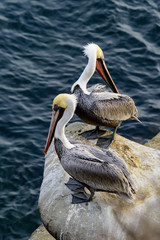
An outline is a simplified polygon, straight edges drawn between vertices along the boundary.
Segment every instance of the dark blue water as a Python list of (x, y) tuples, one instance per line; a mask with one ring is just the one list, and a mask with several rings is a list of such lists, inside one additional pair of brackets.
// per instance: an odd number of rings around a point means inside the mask
[[(143, 125), (131, 120), (125, 121), (118, 130), (118, 133), (137, 142), (144, 143), (160, 131), (160, 117), (159, 113), (160, 103), (160, 93), (159, 89), (160, 81), (160, 5), (158, 0), (132, 0), (128, 1), (122, 0), (65, 1), (53, 0), (0, 0), (0, 115), (0, 138), (1, 148), (0, 171), (0, 240), (28, 239), (31, 233), (41, 224), (37, 204), (43, 172), (44, 158), (43, 152), (50, 121), (52, 100), (60, 92), (70, 92), (71, 85), (77, 80), (87, 62), (82, 53), (82, 46), (91, 42), (95, 42), (103, 49), (107, 66), (120, 92), (127, 94), (133, 98), (139, 111), (139, 117)], [(89, 84), (99, 83), (104, 83), (96, 72)], [(75, 116), (72, 121), (79, 120)]]

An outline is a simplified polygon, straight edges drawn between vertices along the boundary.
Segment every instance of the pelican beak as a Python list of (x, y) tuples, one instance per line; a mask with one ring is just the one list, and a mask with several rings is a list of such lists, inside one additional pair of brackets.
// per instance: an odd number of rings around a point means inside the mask
[(115, 84), (110, 75), (105, 63), (103, 58), (98, 58), (96, 61), (96, 69), (97, 71), (103, 79), (108, 85), (112, 90), (113, 92), (118, 93), (119, 93), (119, 92)]
[(49, 130), (47, 139), (45, 147), (44, 154), (46, 154), (51, 143), (54, 136), (54, 134), (57, 122), (58, 122), (59, 118), (58, 118), (60, 113), (60, 109), (59, 109), (55, 111), (53, 111), (52, 116), (52, 117)]

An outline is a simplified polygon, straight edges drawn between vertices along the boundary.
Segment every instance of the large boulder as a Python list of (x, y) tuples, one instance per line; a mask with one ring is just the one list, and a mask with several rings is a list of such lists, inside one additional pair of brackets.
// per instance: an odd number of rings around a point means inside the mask
[[(69, 176), (63, 169), (56, 154), (53, 141), (45, 158), (45, 163), (43, 181), (41, 187), (39, 199), (39, 207), (41, 218), (45, 227), (57, 240), (61, 239), (66, 240), (92, 240), (121, 239), (125, 240), (132, 239), (159, 239), (160, 233), (160, 197), (160, 151), (147, 146), (136, 143), (118, 135), (117, 134), (114, 143), (109, 147), (114, 151), (126, 162), (137, 187), (137, 192), (134, 200), (130, 202), (126, 202), (117, 195), (104, 192), (96, 192), (92, 201), (88, 203), (76, 204), (77, 205), (71, 204), (71, 191), (64, 185), (68, 180)], [(94, 127), (80, 122), (70, 124), (66, 129), (67, 138), (94, 144), (98, 141), (96, 140), (92, 140), (88, 141), (78, 134)]]

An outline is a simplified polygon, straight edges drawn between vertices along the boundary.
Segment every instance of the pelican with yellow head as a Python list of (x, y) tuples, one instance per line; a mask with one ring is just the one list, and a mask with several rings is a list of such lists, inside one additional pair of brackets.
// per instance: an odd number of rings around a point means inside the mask
[[(77, 104), (77, 98), (75, 94), (60, 94), (54, 99), (53, 104), (53, 113), (47, 140), (45, 150), (46, 155), (53, 138), (56, 152), (63, 168), (71, 177), (66, 185), (73, 193), (72, 196), (72, 204), (87, 202), (91, 200), (93, 196), (95, 191), (101, 191), (113, 193), (117, 194), (123, 198), (128, 199), (132, 199), (135, 192), (135, 187), (133, 181), (126, 165), (124, 161), (119, 157), (111, 150), (107, 150), (91, 145), (80, 142), (70, 142), (67, 138), (65, 134), (65, 127), (74, 114)], [(86, 194), (84, 187), (88, 188), (90, 194)]]

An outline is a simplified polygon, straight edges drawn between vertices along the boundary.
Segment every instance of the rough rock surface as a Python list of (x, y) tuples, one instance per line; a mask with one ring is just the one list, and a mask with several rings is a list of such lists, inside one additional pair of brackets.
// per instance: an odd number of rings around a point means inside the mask
[(55, 240), (55, 238), (51, 235), (49, 233), (43, 225), (40, 226), (40, 227), (35, 230), (32, 234), (30, 238), (30, 240)]
[[(160, 205), (158, 196), (160, 195), (160, 151), (134, 142), (117, 135), (114, 143), (110, 146), (120, 157), (124, 159), (128, 167), (137, 186), (137, 193), (135, 199), (131, 202), (127, 202), (123, 200), (117, 195), (103, 192), (96, 192), (92, 202), (75, 205), (71, 204), (71, 191), (64, 185), (68, 180), (68, 175), (63, 169), (54, 151), (54, 144), (51, 145), (46, 157), (45, 162), (44, 175), (39, 198), (39, 209), (43, 223), (47, 229), (56, 239), (71, 240), (85, 240), (128, 239), (158, 239), (160, 232), (158, 231), (159, 227), (156, 228), (156, 224), (160, 225)], [(66, 134), (69, 139), (80, 140), (84, 142), (88, 142), (81, 136), (78, 134), (82, 131), (88, 130), (94, 127), (83, 123), (71, 123), (66, 130)], [(148, 234), (153, 232), (159, 234), (154, 237)], [(95, 144), (97, 140), (90, 140), (90, 144)]]
[(145, 144), (145, 146), (146, 146), (160, 150), (160, 133), (159, 133), (154, 137), (150, 140), (150, 141)]

